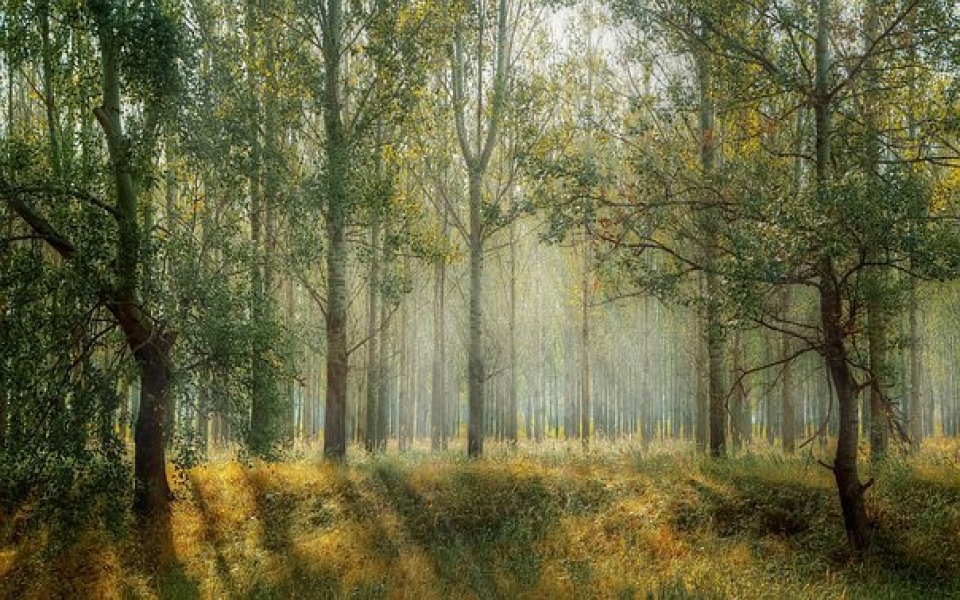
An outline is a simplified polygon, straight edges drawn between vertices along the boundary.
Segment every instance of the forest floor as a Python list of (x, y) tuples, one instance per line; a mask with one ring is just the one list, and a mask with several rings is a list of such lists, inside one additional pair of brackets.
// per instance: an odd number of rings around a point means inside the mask
[(611, 598), (822, 598), (960, 598), (960, 444), (936, 441), (918, 457), (894, 458), (879, 466), (864, 465), (865, 476), (877, 479), (867, 493), (868, 513), (877, 526), (873, 549), (863, 558), (854, 557), (846, 545), (832, 475), (807, 454), (788, 458), (772, 453), (757, 453), (715, 462), (669, 446), (655, 450), (618, 446), (582, 452), (578, 447), (497, 449), (483, 460), (469, 461), (458, 454), (417, 452), (370, 457), (357, 452), (343, 465), (326, 464), (309, 452), (305, 458), (279, 463), (214, 462), (175, 473), (176, 500), (169, 527), (145, 535), (132, 525), (116, 534), (104, 526), (79, 525), (73, 541), (53, 552), (49, 529), (13, 535), (15, 527), (0, 525), (0, 598)]

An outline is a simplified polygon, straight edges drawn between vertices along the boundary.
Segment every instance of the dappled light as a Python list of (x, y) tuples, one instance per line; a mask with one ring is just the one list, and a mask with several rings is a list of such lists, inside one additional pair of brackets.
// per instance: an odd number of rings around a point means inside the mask
[(5, 548), (5, 572), (0, 589), (2, 596), (43, 597), (65, 595), (108, 597), (409, 597), (606, 597), (690, 594), (725, 597), (829, 595), (852, 596), (898, 595), (921, 586), (936, 597), (956, 593), (956, 575), (960, 570), (960, 463), (927, 464), (917, 475), (909, 470), (915, 458), (881, 467), (902, 472), (871, 493), (868, 510), (883, 531), (897, 531), (896, 539), (879, 540), (880, 550), (859, 566), (837, 547), (842, 535), (829, 473), (810, 460), (776, 455), (752, 455), (718, 464), (692, 455), (633, 453), (627, 448), (600, 448), (593, 459), (564, 460), (565, 450), (544, 451), (526, 447), (477, 463), (448, 456), (430, 458), (362, 457), (342, 465), (306, 459), (280, 464), (212, 463), (189, 470), (175, 480), (172, 519), (174, 560), (154, 561), (140, 552), (150, 544), (130, 532), (118, 538), (85, 528), (75, 548), (57, 557), (45, 570), (39, 538), (22, 541), (16, 554)]
[(949, 0), (783, 0), (756, 2), (713, 0), (0, 0), (0, 598), (235, 599), (960, 598), (960, 35), (960, 4)]

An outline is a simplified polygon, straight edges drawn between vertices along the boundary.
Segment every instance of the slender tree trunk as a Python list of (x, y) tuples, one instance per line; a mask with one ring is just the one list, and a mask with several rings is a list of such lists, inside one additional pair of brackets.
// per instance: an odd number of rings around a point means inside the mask
[[(476, 117), (477, 125), (472, 137), (467, 131), (465, 115), (464, 53), (462, 35), (459, 27), (455, 29), (452, 68), (452, 86), (456, 127), (461, 151), (468, 169), (469, 191), (469, 241), (470, 269), (468, 371), (468, 456), (477, 457), (483, 453), (485, 359), (482, 339), (483, 331), (482, 295), (484, 238), (486, 234), (483, 213), (482, 187), (484, 175), (489, 165), (493, 150), (497, 143), (507, 89), (509, 64), (508, 13), (506, 0), (498, 0), (492, 99), (489, 110), (485, 110), (483, 103), (485, 89), (483, 83), (483, 40), (485, 27), (483, 15), (478, 21), (478, 34), (481, 41), (477, 54)], [(482, 126), (486, 118), (487, 127)]]
[[(784, 452), (792, 454), (796, 449), (796, 432), (792, 361), (783, 363), (781, 375), (781, 441)], [(786, 319), (789, 313), (790, 297), (790, 287), (782, 286), (780, 293), (780, 316)], [(781, 359), (786, 360), (792, 353), (790, 334), (781, 333)]]
[(53, 49), (51, 45), (50, 18), (50, 0), (41, 0), (38, 7), (40, 15), (42, 66), (42, 87), (46, 116), (49, 158), (52, 172), (55, 178), (59, 178), (61, 171), (61, 159), (60, 142), (55, 85), (54, 60)]
[(517, 347), (517, 296), (516, 257), (517, 250), (516, 227), (514, 221), (509, 228), (510, 240), (510, 270), (509, 295), (509, 376), (507, 410), (506, 437), (514, 446), (518, 440), (518, 417), (517, 394), (518, 380)]
[(468, 456), (477, 457), (483, 453), (484, 393), (484, 384), (483, 315), (482, 308), (483, 246), (481, 197), (482, 191), (482, 171), (472, 170), (469, 177), (470, 235), (469, 253), (470, 283), (469, 316), (468, 373), (468, 402), (469, 410), (468, 433)]
[[(837, 393), (839, 419), (837, 448), (833, 468), (838, 490), (845, 528), (850, 544), (858, 551), (866, 550), (870, 541), (870, 528), (864, 504), (864, 492), (867, 487), (859, 482), (857, 454), (858, 447), (857, 386), (852, 374), (844, 341), (842, 303), (843, 299), (834, 268), (832, 256), (826, 255), (819, 260), (819, 289), (821, 326), (823, 333), (823, 354)], [(813, 103), (815, 112), (816, 190), (821, 206), (827, 206), (828, 185), (830, 181), (830, 120), (831, 100), (828, 81), (830, 65), (829, 32), (830, 0), (818, 0), (818, 25), (815, 45), (816, 75)]]
[(735, 452), (742, 449), (743, 437), (742, 433), (743, 427), (743, 411), (745, 395), (744, 381), (740, 378), (740, 373), (743, 369), (742, 362), (743, 349), (742, 344), (742, 331), (738, 329), (735, 333), (732, 345), (733, 361), (733, 376), (737, 378), (736, 386), (731, 397), (730, 416), (731, 444)]
[[(709, 446), (711, 456), (718, 457), (726, 454), (726, 410), (723, 385), (723, 332), (720, 320), (719, 298), (721, 294), (716, 253), (718, 244), (717, 219), (715, 210), (709, 208), (703, 216), (704, 242), (703, 246), (706, 275), (707, 362), (709, 409)], [(700, 94), (699, 113), (701, 170), (704, 180), (709, 181), (714, 175), (715, 150), (714, 130), (715, 112), (712, 89), (712, 72), (709, 55), (704, 50), (698, 49), (696, 56)]]
[[(394, 340), (392, 329), (389, 320), (389, 305), (381, 300), (380, 304), (381, 338), (377, 363), (378, 367), (375, 431), (375, 452), (382, 452), (386, 450), (389, 433), (390, 421), (389, 415), (391, 403), (391, 393), (396, 379), (392, 370), (391, 357), (394, 353), (392, 348)], [(389, 227), (384, 235), (389, 238)]]
[[(704, 307), (698, 315), (697, 322), (696, 351), (696, 375), (697, 379), (696, 392), (696, 447), (698, 452), (703, 453), (707, 452), (709, 439), (709, 383), (707, 343), (708, 333), (708, 321), (706, 317), (706, 311)], [(704, 295), (706, 291), (706, 280), (704, 276), (699, 284)], [(644, 419), (644, 431), (649, 431), (650, 416)], [(649, 394), (644, 394), (645, 401), (650, 402)]]
[[(871, 384), (869, 388), (869, 434), (871, 458), (875, 460), (884, 456), (888, 451), (889, 411), (885, 391), (890, 373), (887, 363), (887, 317), (884, 313), (880, 296), (886, 293), (886, 278), (878, 268), (869, 273), (872, 284), (866, 304), (868, 335), (869, 369), (871, 373)], [(879, 75), (874, 68), (874, 59), (867, 62), (865, 81), (867, 88), (864, 92), (864, 125), (866, 132), (864, 155), (864, 165), (868, 180), (872, 183), (878, 179), (879, 157), (879, 135), (877, 129), (877, 111), (875, 77)], [(878, 33), (878, 20), (877, 7), (874, 0), (868, 0), (865, 5), (864, 52), (870, 52)], [(870, 184), (868, 193), (875, 193)]]
[(910, 282), (909, 313), (908, 317), (909, 323), (909, 379), (910, 383), (909, 392), (909, 403), (911, 446), (914, 451), (919, 450), (924, 436), (924, 414), (922, 401), (921, 384), (922, 371), (920, 362), (921, 350), (921, 341), (918, 320), (917, 284), (915, 280)]
[[(445, 284), (446, 275), (445, 259), (439, 257), (434, 268), (433, 330), (433, 343), (432, 379), (431, 402), (431, 445), (433, 452), (445, 448), (447, 423), (445, 388)], [(447, 210), (444, 205), (442, 220), (443, 231), (445, 236), (448, 228)]]
[(367, 324), (366, 413), (364, 432), (362, 436), (366, 450), (370, 452), (376, 451), (378, 435), (377, 431), (378, 403), (381, 377), (380, 356), (378, 344), (383, 335), (378, 335), (378, 321), (380, 314), (379, 304), (380, 234), (380, 217), (375, 214), (371, 227), (370, 234), (371, 244), (368, 289)]
[(349, 147), (341, 116), (340, 78), (342, 54), (341, 31), (343, 20), (341, 0), (327, 0), (327, 15), (323, 25), (325, 78), (323, 92), (323, 111), (326, 141), (327, 165), (326, 197), (327, 203), (326, 227), (327, 233), (327, 279), (328, 297), (326, 319), (326, 406), (324, 430), (324, 453), (328, 458), (343, 459), (346, 451), (346, 413), (348, 398), (347, 282), (347, 263), (349, 248), (346, 236), (348, 204), (347, 178), (350, 172)]
[(588, 213), (585, 207), (584, 218), (584, 237), (582, 277), (581, 318), (581, 354), (580, 393), (580, 439), (583, 446), (588, 447), (590, 439), (592, 394), (591, 385), (590, 313), (590, 289), (591, 283), (590, 276), (591, 246), (588, 222)]
[[(398, 371), (399, 382), (398, 403), (398, 447), (401, 452), (406, 451), (410, 442), (416, 438), (415, 420), (416, 416), (415, 389), (412, 384), (412, 375), (410, 367), (409, 308), (412, 298), (404, 298), (401, 308), (399, 330), (397, 334), (399, 342)], [(405, 271), (410, 272), (409, 258), (405, 258)]]

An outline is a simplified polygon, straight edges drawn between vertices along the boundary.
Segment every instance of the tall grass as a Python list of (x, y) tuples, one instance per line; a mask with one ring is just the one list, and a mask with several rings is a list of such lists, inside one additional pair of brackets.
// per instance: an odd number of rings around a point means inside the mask
[[(177, 498), (168, 531), (142, 534), (132, 527), (118, 537), (102, 527), (88, 527), (69, 548), (51, 554), (49, 535), (42, 527), (25, 533), (0, 523), (0, 596), (15, 598), (79, 597), (116, 598), (575, 598), (960, 597), (960, 463), (955, 442), (937, 442), (918, 456), (898, 457), (869, 468), (877, 483), (867, 492), (868, 512), (878, 527), (873, 552), (861, 558), (847, 551), (831, 474), (808, 455), (786, 457), (762, 448), (728, 460), (714, 461), (695, 456), (680, 445), (596, 444), (586, 453), (573, 444), (556, 443), (540, 447), (492, 445), (486, 459), (471, 462), (455, 451), (434, 456), (421, 447), (402, 455), (371, 456), (356, 450), (345, 465), (328, 464), (308, 450), (301, 459), (275, 464), (210, 463), (182, 472), (175, 482)], [(170, 552), (157, 553), (165, 534)]]

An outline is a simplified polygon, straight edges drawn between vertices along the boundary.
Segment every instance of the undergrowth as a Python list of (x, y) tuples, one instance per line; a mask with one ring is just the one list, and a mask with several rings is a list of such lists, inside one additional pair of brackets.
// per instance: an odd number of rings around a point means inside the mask
[[(197, 598), (557, 598), (960, 597), (960, 466), (954, 446), (913, 457), (896, 457), (865, 469), (877, 482), (867, 493), (868, 513), (877, 526), (872, 550), (865, 556), (853, 556), (845, 542), (832, 475), (808, 457), (784, 457), (769, 452), (713, 462), (676, 449), (622, 448), (594, 449), (584, 454), (559, 445), (547, 450), (495, 448), (485, 460), (470, 461), (457, 454), (408, 453), (374, 457), (358, 453), (342, 466), (308, 458), (282, 463), (210, 463), (182, 470), (174, 482), (177, 498), (167, 529), (111, 531), (101, 519), (79, 528), (70, 544), (56, 546), (50, 527), (35, 526), (29, 532), (0, 526), (0, 597)], [(5, 522), (20, 521), (27, 505), (1, 515)]]

